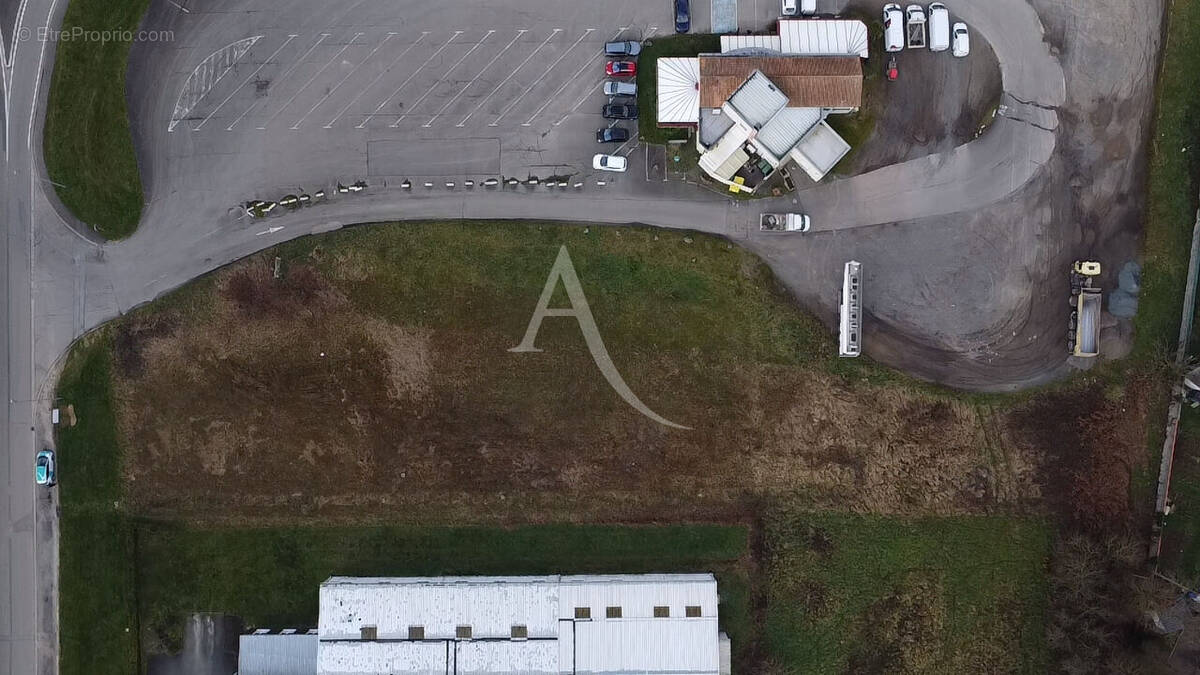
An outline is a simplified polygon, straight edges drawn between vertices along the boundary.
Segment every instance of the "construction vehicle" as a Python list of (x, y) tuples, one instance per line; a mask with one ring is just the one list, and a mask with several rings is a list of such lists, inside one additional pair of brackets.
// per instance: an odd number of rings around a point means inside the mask
[(1070, 324), (1068, 331), (1068, 342), (1074, 356), (1088, 358), (1097, 356), (1099, 352), (1099, 338), (1102, 303), (1102, 293), (1098, 286), (1098, 277), (1101, 272), (1100, 262), (1088, 261), (1077, 261), (1072, 265), (1071, 278), (1071, 304), (1072, 308)]
[(811, 223), (808, 215), (795, 213), (785, 213), (779, 214), (763, 213), (760, 217), (760, 231), (767, 232), (774, 232), (803, 233), (809, 230)]

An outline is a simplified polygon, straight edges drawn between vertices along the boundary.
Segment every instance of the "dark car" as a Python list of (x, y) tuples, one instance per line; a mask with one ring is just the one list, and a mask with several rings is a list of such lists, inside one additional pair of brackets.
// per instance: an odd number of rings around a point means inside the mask
[(624, 142), (628, 140), (630, 135), (627, 129), (619, 127), (610, 127), (612, 128), (601, 129), (596, 132), (596, 139), (598, 143)]
[(639, 111), (637, 105), (627, 104), (605, 104), (602, 109), (602, 117), (609, 119), (637, 119)]
[(690, 13), (689, 0), (675, 0), (675, 28), (677, 33), (687, 33), (690, 29)]

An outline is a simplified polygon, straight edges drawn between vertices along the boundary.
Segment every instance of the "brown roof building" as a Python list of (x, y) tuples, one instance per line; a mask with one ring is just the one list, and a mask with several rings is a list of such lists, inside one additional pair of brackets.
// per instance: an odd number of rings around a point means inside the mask
[(737, 56), (723, 54), (699, 56), (700, 108), (719, 108), (757, 69), (769, 78), (789, 100), (788, 107), (809, 108), (859, 108), (862, 102), (862, 73), (861, 60), (857, 57)]

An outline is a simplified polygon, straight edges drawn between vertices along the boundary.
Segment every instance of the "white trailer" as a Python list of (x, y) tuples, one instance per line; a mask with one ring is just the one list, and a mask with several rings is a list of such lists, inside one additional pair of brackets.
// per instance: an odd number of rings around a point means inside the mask
[(839, 357), (858, 357), (861, 353), (861, 264), (857, 261), (850, 261), (845, 264), (844, 269), (843, 283), (839, 299)]
[(778, 214), (764, 213), (760, 215), (760, 231), (769, 232), (803, 233), (808, 231), (811, 225), (809, 215), (794, 213), (782, 213)]

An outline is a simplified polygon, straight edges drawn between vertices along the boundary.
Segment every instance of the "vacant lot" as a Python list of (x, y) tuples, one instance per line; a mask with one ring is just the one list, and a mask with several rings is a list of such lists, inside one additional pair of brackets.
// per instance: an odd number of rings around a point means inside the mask
[[(1037, 457), (1002, 434), (990, 410), (896, 384), (871, 364), (835, 362), (833, 340), (811, 319), (795, 312), (760, 261), (716, 238), (646, 231), (539, 226), (462, 224), (439, 226), (381, 226), (297, 242), (230, 267), (183, 294), (136, 313), (111, 329), (117, 418), (132, 506), (141, 514), (207, 521), (353, 517), (422, 522), (476, 522), (482, 514), (501, 522), (590, 519), (630, 521), (740, 517), (755, 500), (783, 494), (812, 507), (901, 514), (1018, 510), (1038, 495), (1031, 473)], [(640, 415), (616, 395), (594, 366), (574, 318), (548, 318), (539, 337), (540, 353), (514, 353), (561, 244), (567, 244), (608, 350), (631, 388), (655, 411), (694, 430), (670, 430)]]
[[(720, 239), (648, 230), (464, 223), (363, 228), (299, 241), (231, 266), (94, 334), (75, 347), (58, 392), (79, 411), (79, 425), (61, 430), (58, 441), (63, 477), (63, 672), (125, 672), (141, 655), (178, 648), (181, 617), (195, 609), (231, 611), (259, 625), (312, 623), (316, 583), (329, 574), (405, 574), (678, 569), (713, 569), (721, 576), (725, 628), (735, 636), (740, 671), (836, 669), (869, 657), (886, 669), (891, 651), (861, 655), (850, 638), (814, 648), (814, 636), (841, 634), (879, 641), (893, 634), (867, 625), (873, 591), (903, 595), (903, 580), (937, 563), (949, 593), (967, 584), (982, 604), (1008, 603), (1002, 617), (949, 605), (936, 611), (985, 637), (962, 660), (944, 660), (963, 643), (939, 623), (913, 629), (946, 664), (979, 663), (1017, 671), (1040, 659), (1040, 559), (1046, 553), (1037, 470), (1046, 451), (985, 398), (969, 403), (900, 380), (867, 361), (837, 361), (833, 341), (813, 319), (797, 313), (760, 261)], [(595, 368), (574, 318), (547, 318), (537, 342), (541, 353), (509, 353), (521, 339), (558, 249), (566, 243), (610, 354), (633, 390), (656, 411), (694, 429), (674, 431), (641, 417), (613, 392)], [(1014, 562), (982, 575), (967, 562), (993, 556)], [(848, 571), (849, 560), (867, 561), (875, 539), (883, 562)], [(889, 515), (852, 518), (807, 514), (822, 509)], [(627, 524), (699, 521), (733, 524), (640, 527)], [(837, 556), (807, 559), (795, 553), (814, 545)], [(1015, 633), (1034, 636), (1028, 650), (1009, 650)], [(996, 512), (1034, 515), (1034, 520), (972, 516)], [(562, 526), (569, 522), (620, 526)]]

